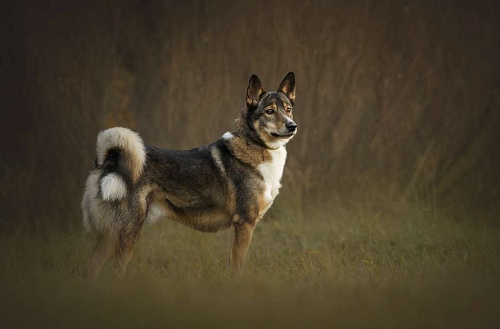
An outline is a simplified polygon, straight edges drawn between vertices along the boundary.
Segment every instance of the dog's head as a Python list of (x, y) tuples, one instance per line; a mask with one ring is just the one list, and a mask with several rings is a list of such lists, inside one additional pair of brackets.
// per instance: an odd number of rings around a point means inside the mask
[(251, 76), (247, 90), (246, 101), (246, 106), (239, 121), (240, 129), (242, 126), (248, 135), (270, 149), (277, 149), (285, 145), (297, 132), (297, 125), (293, 120), (293, 108), (295, 97), (295, 76), (293, 72), (289, 72), (285, 77), (279, 86), (276, 92), (266, 92), (262, 87), (260, 79), (255, 75)]

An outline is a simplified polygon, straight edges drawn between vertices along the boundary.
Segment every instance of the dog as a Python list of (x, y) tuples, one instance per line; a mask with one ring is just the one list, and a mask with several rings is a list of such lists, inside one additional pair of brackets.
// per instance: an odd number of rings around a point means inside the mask
[(152, 223), (162, 218), (168, 218), (204, 232), (214, 232), (233, 226), (234, 234), (228, 264), (237, 272), (243, 268), (254, 230), (257, 224), (272, 204), (279, 191), (287, 153), (285, 146), (297, 133), (297, 125), (293, 120), (293, 109), (295, 98), (295, 74), (291, 72), (284, 77), (276, 92), (266, 92), (262, 87), (260, 79), (252, 74), (247, 88), (245, 105), (236, 121), (236, 131), (226, 133), (212, 144), (189, 150), (169, 150), (145, 145), (138, 134), (126, 128), (116, 127), (100, 132), (97, 139), (96, 158), (86, 182), (82, 204), (84, 226), (93, 235), (95, 244), (91, 255), (87, 276), (96, 278), (107, 260), (114, 254), (116, 268), (123, 276), (145, 223)]

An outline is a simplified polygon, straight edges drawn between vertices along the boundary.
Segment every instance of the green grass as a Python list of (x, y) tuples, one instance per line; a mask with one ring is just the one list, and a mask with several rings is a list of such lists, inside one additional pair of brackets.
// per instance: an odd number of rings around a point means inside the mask
[(424, 212), (401, 212), (388, 215), (338, 214), (306, 220), (274, 211), (257, 226), (246, 271), (239, 277), (226, 270), (230, 231), (213, 234), (200, 233), (173, 222), (165, 221), (145, 228), (125, 278), (118, 278), (109, 265), (98, 280), (89, 286), (82, 277), (90, 249), (90, 239), (79, 229), (65, 230), (49, 229), (39, 234), (20, 231), (2, 234), (0, 242), (0, 282), (2, 289), (2, 323), (15, 327), (47, 325), (65, 327), (113, 326), (122, 327), (154, 326), (181, 327), (332, 327), (493, 327), (500, 318), (497, 311), (500, 305), (500, 244), (499, 233), (481, 225), (436, 218)]

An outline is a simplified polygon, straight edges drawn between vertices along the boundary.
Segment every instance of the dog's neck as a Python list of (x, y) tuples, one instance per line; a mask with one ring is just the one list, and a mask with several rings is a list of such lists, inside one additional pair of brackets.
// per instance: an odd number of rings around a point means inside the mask
[(240, 132), (224, 133), (223, 138), (225, 143), (232, 155), (241, 161), (252, 166), (256, 168), (259, 165), (263, 163), (272, 161), (272, 154), (273, 150), (270, 150), (265, 147), (260, 145), (246, 135)]

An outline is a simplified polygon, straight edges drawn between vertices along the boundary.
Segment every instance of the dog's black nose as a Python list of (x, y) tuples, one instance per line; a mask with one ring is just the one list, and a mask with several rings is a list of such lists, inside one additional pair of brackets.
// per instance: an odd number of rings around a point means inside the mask
[(291, 121), (286, 124), (286, 128), (291, 132), (294, 132), (297, 128), (297, 124), (295, 122)]

